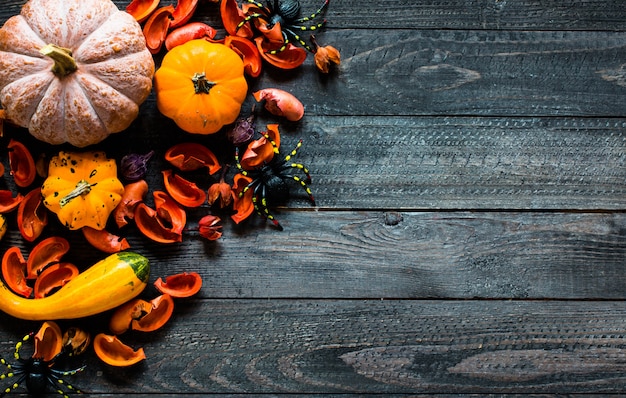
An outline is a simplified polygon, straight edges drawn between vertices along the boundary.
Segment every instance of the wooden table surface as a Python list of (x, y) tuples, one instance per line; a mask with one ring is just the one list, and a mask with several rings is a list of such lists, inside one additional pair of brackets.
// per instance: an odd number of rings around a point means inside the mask
[[(76, 359), (88, 368), (68, 381), (92, 395), (148, 397), (219, 394), (467, 394), (525, 394), (626, 393), (626, 8), (621, 1), (391, 0), (332, 0), (327, 14), (328, 24), (317, 40), (341, 50), (342, 66), (327, 76), (316, 72), (311, 56), (301, 68), (287, 72), (267, 67), (259, 78), (250, 80), (250, 91), (273, 86), (293, 92), (306, 106), (305, 118), (289, 124), (257, 108), (259, 130), (267, 123), (280, 123), (284, 148), (305, 141), (297, 157), (312, 171), (315, 208), (296, 186), (288, 203), (273, 210), (285, 229), (281, 232), (255, 215), (240, 226), (225, 218), (223, 238), (211, 243), (199, 237), (197, 220), (210, 211), (207, 206), (189, 211), (189, 225), (180, 244), (154, 245), (132, 226), (122, 232), (134, 250), (151, 259), (152, 279), (186, 271), (200, 272), (205, 285), (195, 298), (177, 300), (173, 317), (164, 328), (152, 333), (131, 332), (119, 337), (133, 348), (143, 347), (148, 359), (129, 369), (109, 367), (90, 351)], [(132, 127), (97, 146), (119, 160), (125, 153), (155, 150), (148, 178), (151, 190), (162, 189), (163, 151), (179, 141), (203, 142), (222, 156), (232, 156), (223, 134), (207, 137), (186, 135), (157, 111), (151, 95)], [(0, 353), (9, 360), (16, 341), (40, 325), (0, 314)], [(79, 232), (66, 232), (52, 221), (44, 235), (65, 234), (73, 245), (68, 258), (84, 267), (105, 256), (91, 249)], [(108, 314), (87, 319), (61, 322), (62, 327), (80, 325), (94, 333), (107, 332)], [(2, 146), (12, 137), (23, 141), (37, 153), (59, 150), (33, 141), (24, 130), (7, 130)], [(0, 246), (30, 249), (15, 227), (15, 216), (9, 216), (10, 229)], [(221, 28), (216, 5), (203, 1), (195, 18)], [(18, 12), (24, 0), (8, 0), (0, 11), (1, 23)], [(302, 0), (306, 13), (319, 7), (319, 1)], [(242, 109), (249, 110), (255, 102), (250, 96)], [(128, 1), (115, 1), (123, 9)]]

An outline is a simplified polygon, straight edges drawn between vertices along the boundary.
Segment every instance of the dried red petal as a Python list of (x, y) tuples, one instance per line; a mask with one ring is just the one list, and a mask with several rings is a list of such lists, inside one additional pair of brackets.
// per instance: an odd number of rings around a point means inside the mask
[(285, 69), (287, 70), (296, 68), (303, 64), (307, 56), (307, 51), (300, 47), (295, 46), (292, 42), (287, 44), (285, 50), (272, 54), (268, 51), (274, 50), (276, 46), (267, 42), (263, 36), (255, 37), (255, 41), (260, 54), (263, 59), (272, 65), (281, 69)]
[(170, 28), (172, 18), (175, 6), (169, 5), (167, 6), (161, 7), (155, 10), (146, 22), (144, 26), (143, 31), (146, 41), (146, 46), (153, 55), (159, 53), (165, 41), (168, 32)]
[(15, 197), (10, 190), (0, 190), (0, 214), (10, 212), (16, 209), (24, 198), (19, 192)]
[(36, 279), (34, 287), (34, 298), (36, 299), (48, 296), (53, 290), (61, 287), (79, 274), (78, 268), (74, 265), (70, 263), (63, 262), (54, 264), (46, 268)]
[(148, 19), (154, 10), (159, 6), (160, 0), (132, 0), (126, 8), (126, 12), (130, 14), (140, 23), (141, 23)]
[(198, 4), (198, 0), (178, 0), (174, 11), (172, 14), (172, 20), (169, 28), (176, 28), (181, 26), (185, 24), (190, 20), (194, 13), (196, 9)]
[(33, 279), (37, 278), (44, 268), (53, 263), (59, 262), (64, 255), (69, 251), (70, 247), (69, 243), (65, 238), (58, 236), (54, 236), (45, 239), (38, 243), (31, 251), (28, 258), (27, 267), (27, 279)]
[(156, 191), (153, 193), (155, 201), (155, 209), (150, 208), (144, 203), (140, 203), (135, 210), (135, 222), (139, 230), (147, 237), (157, 242), (164, 243), (173, 243), (182, 241), (182, 232), (186, 222), (186, 214), (184, 210), (178, 206), (176, 202), (166, 193), (161, 191)]
[(34, 337), (34, 351), (32, 355), (33, 358), (41, 358), (45, 361), (50, 361), (61, 352), (63, 345), (63, 337), (60, 328), (56, 322), (51, 321), (47, 321), (42, 324), (42, 326)]
[(178, 298), (184, 298), (193, 296), (200, 291), (202, 284), (202, 280), (199, 274), (195, 272), (186, 272), (168, 276), (165, 279), (159, 278), (154, 282), (154, 285), (161, 293), (168, 294), (173, 297)]
[(163, 294), (150, 301), (151, 311), (142, 317), (141, 318), (132, 320), (131, 325), (132, 330), (147, 332), (155, 331), (167, 323), (173, 313), (174, 307), (174, 302), (172, 298), (169, 294)]
[(34, 159), (28, 149), (21, 143), (13, 139), (11, 139), (8, 145), (9, 153), (8, 151), (10, 168), (16, 185), (20, 187), (26, 187), (32, 184), (37, 174)]
[[(274, 149), (272, 144), (264, 136), (249, 143), (246, 150), (240, 158), (240, 163), (245, 170), (251, 170), (271, 161), (274, 155)], [(276, 147), (280, 147), (280, 134), (278, 128), (278, 124), (267, 124), (267, 134), (275, 143)]]
[(106, 231), (105, 229), (99, 230), (87, 226), (81, 227), (81, 229), (86, 240), (95, 248), (106, 253), (116, 253), (130, 248), (128, 241), (124, 238)]
[(156, 242), (163, 243), (173, 243), (182, 241), (182, 235), (172, 231), (170, 227), (166, 226), (162, 223), (155, 210), (149, 207), (144, 203), (140, 203), (135, 210), (135, 222), (138, 228), (142, 233), (145, 236)]
[(167, 192), (175, 201), (184, 206), (192, 208), (201, 206), (206, 200), (206, 193), (194, 183), (172, 172), (172, 170), (164, 170), (162, 172), (164, 180), (164, 184)]
[(26, 277), (27, 267), (27, 263), (23, 256), (19, 247), (12, 246), (3, 255), (1, 268), (2, 270), (2, 277), (11, 290), (20, 295), (27, 298), (31, 296), (33, 290), (27, 283)]
[(186, 212), (177, 204), (175, 200), (165, 192), (161, 191), (154, 191), (153, 193), (155, 208), (159, 216), (162, 221), (171, 225), (171, 230), (178, 234), (182, 233), (186, 223)]
[(220, 4), (220, 13), (223, 25), (225, 29), (230, 35), (234, 35), (242, 37), (251, 38), (253, 37), (253, 30), (249, 23), (244, 24), (241, 28), (237, 29), (237, 25), (244, 20), (246, 16), (243, 11), (239, 6), (236, 0), (222, 0)]
[(206, 239), (211, 241), (219, 239), (222, 235), (222, 225), (218, 224), (222, 221), (219, 217), (212, 215), (207, 215), (200, 219), (199, 224), (199, 232), (202, 237)]
[(254, 205), (252, 199), (254, 191), (250, 188), (241, 198), (239, 195), (248, 184), (252, 182), (252, 179), (239, 173), (234, 176), (233, 190), (234, 194), (233, 210), (236, 212), (230, 217), (234, 222), (238, 224), (250, 216), (254, 211)]
[(149, 313), (152, 309), (152, 305), (143, 299), (137, 298), (126, 303), (119, 307), (113, 312), (109, 325), (110, 331), (115, 334), (121, 334), (130, 329), (132, 320), (139, 319)]
[(17, 219), (18, 227), (23, 238), (30, 242), (32, 242), (40, 236), (48, 222), (48, 214), (47, 210), (43, 204), (43, 200), (41, 194), (41, 188), (38, 187), (29, 192), (20, 203), (17, 210)]
[(236, 52), (241, 58), (244, 64), (244, 72), (252, 77), (258, 77), (262, 70), (262, 59), (257, 48), (253, 42), (246, 38), (238, 36), (228, 35), (224, 40), (224, 44)]
[(133, 220), (136, 206), (144, 200), (144, 198), (148, 191), (148, 183), (144, 180), (140, 180), (135, 182), (125, 185), (123, 194), (120, 202), (113, 212), (113, 217), (118, 227), (120, 228), (128, 224), (129, 220)]
[(166, 160), (175, 167), (182, 171), (193, 171), (205, 167), (209, 169), (209, 174), (213, 174), (218, 171), (221, 167), (217, 158), (210, 149), (199, 143), (186, 142), (184, 143), (176, 144), (167, 150), (164, 156)]

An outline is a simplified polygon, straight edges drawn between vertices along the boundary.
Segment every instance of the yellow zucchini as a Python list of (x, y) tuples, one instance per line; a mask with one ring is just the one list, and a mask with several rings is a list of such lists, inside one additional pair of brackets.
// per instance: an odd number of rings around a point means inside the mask
[(5, 284), (0, 281), (0, 310), (16, 318), (38, 321), (43, 320), (72, 319), (90, 316), (112, 309), (130, 300), (143, 291), (147, 284), (150, 270), (148, 259), (136, 253), (130, 252), (120, 252), (111, 255), (95, 264), (71, 280), (57, 291), (49, 296), (38, 299), (30, 299), (19, 296), (12, 292)]

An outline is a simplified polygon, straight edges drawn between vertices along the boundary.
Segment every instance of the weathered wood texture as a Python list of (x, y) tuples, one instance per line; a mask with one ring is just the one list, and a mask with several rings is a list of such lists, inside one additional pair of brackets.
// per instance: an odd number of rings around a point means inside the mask
[[(177, 300), (174, 319), (162, 330), (147, 334), (131, 333), (121, 336), (127, 344), (145, 349), (149, 359), (132, 369), (114, 369), (99, 362), (91, 351), (77, 360), (88, 368), (71, 382), (98, 397), (118, 397), (279, 395), (283, 396), (380, 395), (531, 394), (554, 396), (565, 394), (624, 394), (626, 271), (626, 8), (618, 1), (453, 0), (443, 1), (331, 1), (327, 28), (317, 36), (321, 44), (334, 44), (342, 52), (342, 66), (328, 77), (317, 74), (310, 58), (302, 68), (288, 72), (267, 68), (260, 78), (250, 81), (250, 88), (279, 87), (293, 92), (306, 106), (305, 119), (298, 123), (280, 123), (285, 151), (303, 139), (297, 158), (311, 168), (316, 208), (294, 187), (290, 201), (273, 210), (286, 229), (280, 233), (256, 216), (238, 227), (226, 219), (223, 239), (209, 243), (198, 236), (196, 221), (210, 210), (206, 206), (189, 212), (189, 223), (182, 243), (168, 246), (152, 244), (132, 227), (118, 231), (129, 239), (132, 249), (147, 256), (153, 265), (152, 279), (188, 270), (201, 273), (205, 286), (194, 300)], [(172, 144), (186, 140), (206, 143), (224, 160), (233, 155), (223, 136), (202, 137), (186, 135), (156, 111), (153, 96), (143, 105), (139, 119), (124, 133), (112, 137), (98, 146), (116, 159), (129, 152), (145, 152), (147, 142), (156, 152), (148, 179), (151, 189), (162, 189), (163, 152)], [(66, 232), (53, 220), (45, 235), (65, 234), (73, 246), (66, 259), (84, 267), (103, 256), (89, 247), (79, 232)], [(39, 324), (19, 321), (0, 313), (0, 354), (10, 359), (15, 342)], [(37, 153), (51, 154), (59, 149), (38, 143), (14, 127), (1, 142), (16, 136)], [(16, 244), (26, 253), (32, 246), (19, 237), (12, 214), (9, 232), (0, 244), (0, 252)], [(215, 5), (202, 1), (196, 18), (220, 27)], [(107, 330), (108, 314), (75, 322), (95, 333)], [(18, 12), (24, 0), (8, 0), (0, 10), (0, 23)], [(191, 175), (205, 189), (215, 178), (197, 173)], [(259, 128), (276, 120), (257, 108)], [(322, 1), (302, 0), (303, 10), (314, 10)], [(243, 109), (246, 114), (255, 101), (248, 98)], [(0, 160), (7, 166), (7, 153), (0, 153)], [(115, 0), (122, 9), (129, 1)], [(5, 186), (16, 190), (8, 177)]]
[[(287, 231), (277, 232), (257, 220), (238, 228), (226, 228), (220, 242), (207, 242), (193, 230), (199, 217), (191, 217), (189, 230), (181, 244), (157, 247), (133, 233), (128, 236), (132, 249), (146, 255), (151, 261), (154, 278), (196, 269), (207, 282), (198, 296), (206, 299), (219, 298), (383, 298), (396, 299), (451, 298), (526, 299), (549, 298), (572, 299), (626, 299), (626, 275), (624, 271), (626, 252), (626, 214), (565, 213), (418, 212), (374, 211), (287, 211), (277, 214)], [(79, 231), (68, 235), (75, 254), (69, 253), (67, 259), (87, 266), (101, 257), (99, 253), (86, 254), (90, 249)], [(11, 231), (1, 247), (20, 246), (26, 254), (29, 246), (24, 244), (18, 232)]]
[[(174, 321), (163, 330), (149, 335), (124, 336), (126, 342), (143, 346), (149, 358), (140, 366), (129, 370), (105, 367), (96, 363), (86, 369), (84, 375), (75, 379), (85, 391), (100, 393), (179, 393), (361, 393), (521, 393), (564, 394), (576, 392), (617, 393), (626, 389), (624, 373), (626, 316), (622, 303), (600, 302), (516, 301), (447, 301), (327, 300), (313, 301), (291, 300), (202, 300), (178, 304)], [(7, 352), (13, 340), (2, 347)]]

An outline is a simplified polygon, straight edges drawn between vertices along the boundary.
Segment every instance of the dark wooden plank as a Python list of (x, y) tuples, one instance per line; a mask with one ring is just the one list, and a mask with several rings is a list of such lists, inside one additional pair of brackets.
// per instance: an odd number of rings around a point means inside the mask
[(310, 114), (341, 115), (410, 115), (569, 116), (622, 116), (626, 92), (624, 76), (626, 32), (564, 32), (434, 31), (400, 30), (381, 32), (369, 30), (342, 30), (325, 32), (323, 42), (335, 44), (342, 53), (342, 64), (337, 75), (317, 77), (311, 61), (282, 81), (278, 78), (283, 73), (265, 73), (257, 84), (261, 88), (276, 83), (297, 95), (305, 104)]
[[(626, 11), (619, 2), (610, 2), (595, 0), (578, 0), (565, 2), (557, 0), (541, 1), (512, 1), (429, 0), (416, 2), (401, 0), (389, 0), (382, 3), (374, 1), (341, 0), (332, 2), (328, 16), (330, 28), (362, 28), (383, 30), (397, 28), (440, 29), (539, 30), (626, 30)], [(311, 1), (300, 1), (309, 5)], [(314, 8), (310, 4), (307, 10)]]
[[(327, 16), (329, 29), (342, 28), (353, 28), (378, 30), (400, 28), (435, 29), (542, 30), (579, 30), (622, 31), (626, 30), (626, 11), (619, 1), (583, 0), (564, 1), (553, 0), (538, 2), (534, 0), (511, 1), (493, 1), (451, 0), (442, 1), (430, 0), (417, 2), (402, 0), (386, 0), (383, 5), (379, 1), (332, 0)], [(201, 2), (198, 11), (200, 16), (217, 27), (221, 26), (216, 5), (210, 2)], [(4, 21), (6, 17), (17, 13), (26, 0), (5, 0), (0, 14), (0, 21)], [(321, 0), (301, 0), (303, 15), (312, 12), (321, 4)], [(131, 0), (114, 0), (120, 9), (124, 8)], [(176, 0), (162, 0), (161, 5), (176, 4)]]
[[(112, 369), (101, 364), (89, 352), (84, 359), (88, 366), (84, 374), (72, 380), (85, 391), (104, 393), (207, 393), (503, 393), (618, 393), (626, 390), (626, 378), (624, 374), (626, 313), (622, 302), (450, 301), (325, 300), (308, 302), (287, 300), (177, 301), (174, 317), (164, 330), (147, 335), (133, 334), (120, 336), (129, 345), (144, 348), (148, 359), (138, 367), (127, 369)], [(0, 333), (0, 350), (8, 356), (17, 339), (27, 331), (23, 326), (6, 328)], [(10, 319), (0, 315), (3, 324)]]
[[(311, 186), (320, 209), (335, 210), (345, 209), (448, 210), (462, 209), (613, 210), (626, 209), (626, 137), (623, 131), (626, 119), (543, 118), (407, 117), (325, 117), (307, 116), (300, 124), (282, 124), (283, 151), (291, 150), (300, 138), (305, 141), (296, 158), (308, 166), (313, 178)], [(128, 152), (146, 153), (145, 142), (150, 142), (156, 154), (150, 164), (151, 170), (149, 178), (152, 190), (163, 189), (161, 171), (171, 167), (162, 159), (166, 149), (182, 140), (206, 143), (227, 163), (232, 163), (233, 150), (221, 137), (199, 137), (176, 132), (175, 126), (148, 104), (136, 124), (129, 131), (112, 136), (100, 146), (112, 157), (120, 158)], [(39, 144), (22, 129), (8, 129), (4, 142), (14, 138), (27, 143), (36, 157), (41, 153), (52, 156), (59, 148)], [(288, 207), (312, 209), (304, 192), (294, 185)], [(217, 179), (202, 173), (187, 175), (205, 189)], [(277, 122), (266, 118), (259, 121), (258, 130), (265, 129), (265, 121)], [(0, 159), (8, 168), (7, 152), (1, 152)], [(228, 174), (233, 175), (236, 170), (233, 166)]]
[[(623, 271), (626, 264), (626, 214), (550, 213), (492, 213), (454, 212), (446, 213), (372, 212), (319, 212), (281, 211), (280, 218), (287, 230), (279, 232), (255, 219), (239, 229), (226, 222), (223, 238), (216, 242), (206, 242), (195, 230), (199, 217), (192, 217), (182, 243), (173, 245), (154, 245), (139, 236), (134, 228), (121, 233), (129, 239), (131, 249), (149, 257), (152, 265), (152, 281), (171, 274), (193, 271), (199, 272), (205, 283), (198, 297), (207, 298), (397, 298), (580, 299), (589, 298), (626, 299), (626, 276)], [(64, 258), (84, 268), (105, 255), (92, 251), (79, 232), (72, 234), (59, 230), (71, 239), (72, 251)], [(30, 246), (26, 245), (13, 228), (0, 245), (2, 251), (13, 244), (21, 247), (26, 257)]]
[[(283, 151), (289, 151), (300, 138), (305, 141), (296, 158), (308, 166), (313, 176), (312, 187), (318, 206), (323, 209), (553, 209), (572, 209), (617, 210), (626, 208), (626, 137), (623, 131), (626, 119), (576, 118), (374, 117), (325, 117), (308, 116), (296, 125), (282, 124)], [(229, 162), (230, 149), (219, 138), (183, 136), (171, 133), (176, 128), (148, 105), (135, 130), (110, 138), (105, 147), (115, 154), (119, 147), (142, 152), (144, 142), (154, 142), (157, 155), (151, 164), (154, 172), (153, 189), (161, 186), (160, 170), (169, 167), (160, 159), (166, 148), (179, 140), (197, 140), (206, 143)], [(294, 186), (289, 207), (312, 208), (303, 191)], [(265, 129), (265, 121), (277, 122), (266, 118), (258, 121), (258, 130)], [(129, 136), (136, 144), (127, 144)]]

